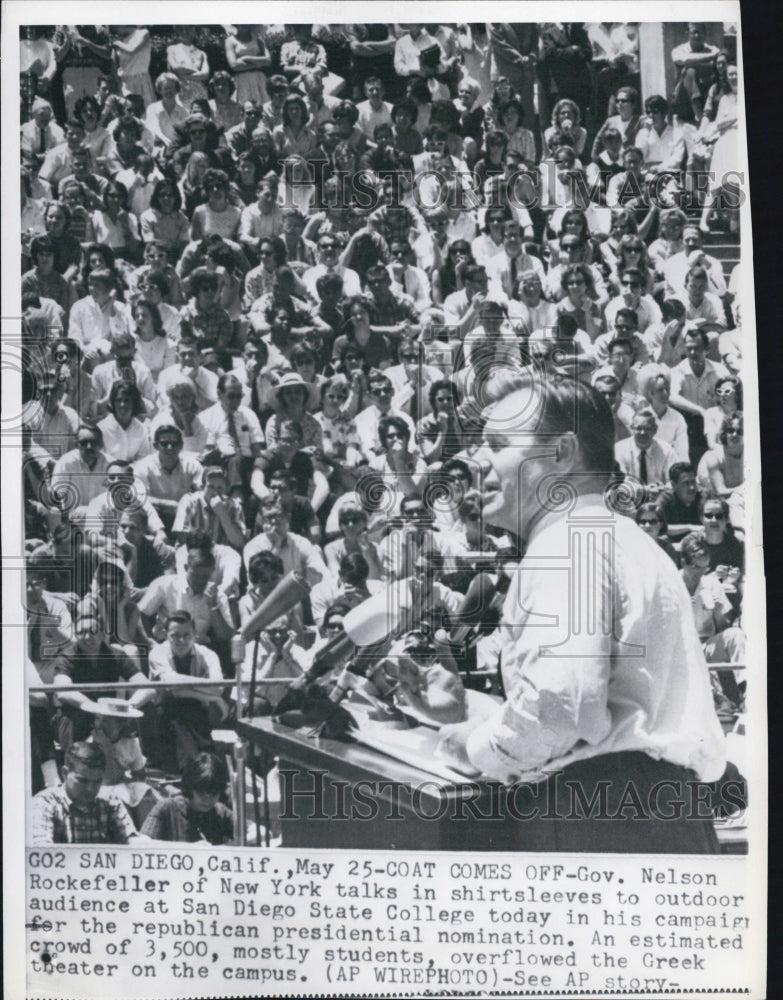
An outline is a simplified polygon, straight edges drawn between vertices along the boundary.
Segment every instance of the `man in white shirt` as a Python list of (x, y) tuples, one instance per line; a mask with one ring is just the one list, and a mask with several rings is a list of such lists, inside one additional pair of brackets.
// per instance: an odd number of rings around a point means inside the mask
[(393, 239), (390, 244), (390, 250), (392, 261), (386, 266), (392, 280), (392, 288), (398, 292), (409, 295), (413, 300), (416, 310), (420, 313), (432, 306), (430, 283), (426, 273), (421, 269), (408, 263), (411, 253), (411, 247), (407, 240), (399, 239)]
[(302, 276), (302, 281), (314, 301), (319, 301), (316, 284), (321, 275), (336, 273), (343, 279), (343, 292), (346, 297), (350, 297), (361, 294), (361, 282), (357, 272), (338, 263), (340, 248), (336, 237), (332, 232), (321, 234), (317, 246), (320, 262), (316, 265), (305, 270)]
[(66, 383), (59, 380), (53, 368), (42, 373), (39, 377), (38, 399), (27, 405), (23, 412), (23, 421), (25, 428), (30, 430), (34, 442), (45, 450), (55, 459), (75, 447), (80, 422), (78, 413), (70, 407), (61, 403)]
[[(198, 635), (192, 615), (185, 608), (174, 608), (168, 617), (165, 642), (152, 647), (149, 660), (151, 682), (176, 682), (181, 686), (168, 689), (163, 695), (160, 707), (159, 731), (164, 757), (161, 764), (181, 770), (197, 753), (214, 749), (211, 730), (221, 724), (227, 715), (228, 707), (221, 697), (221, 688), (192, 686), (191, 679), (222, 680), (223, 676), (219, 659), (215, 652), (205, 644), (197, 641)], [(156, 690), (152, 687), (134, 693), (130, 703), (137, 708), (156, 698)]]
[(397, 39), (394, 52), (394, 69), (397, 76), (405, 77), (422, 75), (420, 53), (424, 50), (438, 44), (426, 30), (423, 23), (409, 23), (405, 26), (408, 32)]
[[(519, 824), (519, 849), (538, 850), (692, 853), (718, 853), (712, 819), (670, 805), (689, 801), (689, 781), (718, 781), (725, 767), (725, 740), (714, 708), (710, 684), (687, 593), (672, 561), (634, 522), (606, 505), (604, 495), (613, 460), (613, 423), (608, 404), (593, 389), (573, 380), (537, 382), (523, 375), (497, 386), (485, 416), (484, 445), (473, 458), (483, 464), (484, 515), (488, 522), (520, 536), (526, 553), (517, 571), (513, 570), (499, 628), (500, 662), (506, 701), (486, 717), (441, 727), (438, 753), (461, 772), (523, 787), (525, 822)], [(555, 510), (541, 483), (568, 481), (578, 496), (565, 510)], [(640, 807), (633, 815), (620, 807), (631, 781)], [(655, 797), (665, 783), (671, 799), (668, 807)]]
[(383, 100), (384, 90), (382, 80), (377, 77), (371, 77), (365, 81), (364, 90), (367, 99), (357, 105), (359, 116), (357, 124), (368, 139), (373, 141), (375, 128), (382, 124), (392, 125), (391, 105)]
[(73, 119), (66, 125), (64, 141), (47, 152), (39, 172), (39, 178), (49, 183), (55, 191), (61, 180), (72, 172), (72, 154), (84, 145), (85, 135), (84, 126), (80, 121)]
[(335, 107), (341, 103), (338, 97), (324, 94), (323, 71), (319, 68), (314, 68), (313, 70), (302, 74), (300, 81), (304, 87), (306, 94), (305, 102), (310, 114), (309, 125), (314, 131), (325, 122), (333, 122), (333, 112)]
[(451, 328), (450, 339), (461, 341), (469, 330), (478, 325), (481, 306), (487, 298), (489, 281), (486, 269), (482, 266), (469, 264), (464, 267), (463, 278), (464, 288), (448, 295), (443, 304), (445, 326)]
[(621, 282), (622, 293), (610, 300), (606, 307), (605, 314), (605, 319), (607, 326), (613, 326), (619, 309), (630, 309), (635, 312), (638, 323), (638, 332), (643, 333), (650, 325), (660, 323), (663, 318), (659, 307), (651, 295), (643, 294), (642, 273), (636, 268), (627, 267), (622, 273)]
[(195, 390), (197, 411), (203, 411), (215, 404), (217, 400), (218, 375), (201, 366), (198, 347), (194, 341), (183, 339), (176, 345), (177, 363), (163, 370), (158, 377), (158, 404), (161, 409), (169, 407), (168, 391), (172, 384), (180, 381), (183, 375), (190, 380)]
[(37, 96), (32, 103), (32, 119), (21, 126), (20, 131), (20, 147), (22, 155), (29, 159), (36, 160), (39, 164), (48, 151), (64, 142), (65, 137), (63, 131), (57, 123), (53, 121), (53, 110), (51, 104), (43, 98)]
[(715, 60), (718, 54), (718, 48), (707, 43), (704, 39), (706, 27), (703, 23), (690, 22), (688, 26), (688, 40), (672, 49), (671, 56), (673, 64), (680, 73), (675, 90), (675, 103), (679, 113), (684, 114), (680, 109), (678, 97), (682, 96), (688, 104), (691, 115), (696, 122), (700, 121), (703, 111), (705, 97), (713, 79)]
[(155, 89), (161, 100), (152, 103), (147, 107), (145, 120), (146, 126), (154, 136), (156, 144), (168, 147), (176, 140), (176, 132), (177, 126), (182, 125), (188, 117), (188, 111), (179, 100), (180, 85), (179, 81), (174, 73), (164, 72), (155, 80)]
[(188, 554), (184, 573), (166, 574), (152, 581), (138, 602), (139, 611), (150, 620), (160, 613), (167, 619), (176, 611), (186, 609), (192, 617), (196, 641), (212, 644), (216, 641), (227, 641), (233, 633), (233, 621), (226, 594), (211, 581), (215, 566), (214, 553), (206, 545), (188, 546)]
[(667, 285), (667, 294), (674, 295), (684, 300), (685, 294), (685, 279), (691, 267), (698, 265), (707, 271), (709, 282), (709, 290), (721, 298), (726, 295), (727, 287), (721, 262), (703, 251), (703, 236), (697, 226), (686, 226), (683, 230), (682, 237), (684, 248), (681, 252), (673, 255), (664, 263), (663, 270)]
[(703, 417), (706, 409), (718, 405), (715, 386), (719, 379), (728, 376), (728, 370), (721, 364), (712, 361), (705, 357), (709, 341), (707, 333), (698, 327), (686, 328), (685, 339), (685, 348), (686, 358), (672, 370), (671, 393), (671, 404), (686, 414)]
[(78, 516), (83, 517), (87, 504), (102, 492), (109, 460), (102, 450), (103, 440), (102, 433), (98, 427), (92, 424), (82, 423), (77, 434), (77, 447), (61, 456), (56, 462), (52, 472), (49, 491), (54, 509), (69, 512), (72, 520)]
[(137, 477), (146, 489), (147, 495), (169, 528), (172, 522), (180, 499), (184, 494), (197, 491), (201, 487), (202, 465), (193, 455), (181, 455), (183, 447), (183, 435), (175, 425), (160, 424), (156, 428), (153, 439), (154, 453), (136, 462), (133, 467)]
[(142, 509), (146, 515), (148, 528), (156, 537), (155, 541), (166, 543), (165, 535), (162, 521), (147, 497), (145, 488), (136, 477), (130, 462), (117, 459), (110, 459), (104, 481), (106, 490), (91, 500), (87, 507), (85, 518), (85, 531), (94, 531), (103, 536), (118, 537), (120, 522), (124, 513), (129, 510)]
[(667, 101), (659, 95), (653, 95), (645, 101), (645, 111), (648, 117), (647, 124), (643, 124), (636, 136), (635, 146), (642, 151), (645, 172), (649, 175), (657, 175), (663, 173), (677, 173), (683, 169), (686, 150), (684, 137), (681, 128), (668, 124), (667, 117), (669, 109)]
[(277, 203), (278, 190), (276, 182), (263, 179), (259, 183), (257, 189), (258, 201), (243, 208), (240, 220), (238, 239), (243, 248), (255, 255), (261, 239), (280, 235), (282, 228), (282, 209)]
[(240, 380), (232, 373), (224, 373), (219, 379), (217, 384), (218, 402), (201, 414), (201, 419), (208, 432), (207, 448), (214, 448), (227, 459), (227, 483), (230, 491), (237, 489), (247, 490), (255, 460), (264, 448), (265, 439), (258, 418), (251, 408), (242, 405), (244, 389)]
[(378, 434), (378, 426), (382, 416), (395, 416), (404, 420), (410, 429), (410, 449), (415, 450), (416, 431), (414, 423), (408, 415), (392, 407), (394, 389), (391, 381), (384, 373), (377, 372), (369, 374), (369, 393), (372, 403), (356, 416), (355, 423), (363, 456), (369, 461), (385, 451)]
[(521, 226), (515, 221), (506, 221), (503, 226), (503, 234), (504, 252), (491, 259), (486, 267), (489, 280), (489, 292), (492, 297), (502, 302), (511, 300), (514, 296), (515, 289), (519, 278), (525, 271), (532, 270), (538, 273), (543, 283), (545, 279), (544, 265), (540, 259), (526, 253), (523, 248)]
[(708, 333), (720, 333), (726, 328), (726, 321), (722, 303), (716, 295), (708, 292), (709, 284), (709, 276), (705, 268), (698, 264), (691, 267), (685, 278), (685, 290), (686, 294), (684, 302), (686, 310), (686, 322), (696, 322)]
[(74, 303), (69, 315), (69, 336), (77, 341), (82, 348), (92, 348), (93, 355), (108, 351), (108, 340), (114, 331), (132, 333), (132, 321), (126, 306), (117, 302), (115, 298), (113, 278), (109, 270), (92, 270), (87, 280), (88, 295)]
[(658, 425), (656, 436), (660, 442), (669, 445), (674, 453), (676, 462), (689, 462), (689, 442), (686, 422), (682, 415), (668, 405), (671, 393), (671, 371), (663, 364), (649, 363), (638, 370), (638, 381), (640, 392), (648, 402), (655, 415)]
[(654, 412), (649, 408), (643, 408), (635, 413), (631, 423), (632, 436), (615, 444), (615, 458), (622, 471), (646, 487), (651, 494), (656, 494), (668, 483), (668, 471), (677, 459), (670, 446), (656, 439), (658, 424)]
[(117, 381), (128, 381), (134, 383), (140, 392), (148, 414), (153, 415), (157, 408), (156, 398), (157, 392), (150, 370), (144, 362), (135, 358), (136, 346), (136, 338), (128, 331), (120, 331), (112, 333), (110, 340), (112, 359), (97, 366), (92, 373), (92, 394), (96, 414), (102, 418), (107, 412), (107, 406), (112, 387)]
[(270, 551), (281, 558), (285, 573), (295, 571), (304, 577), (311, 586), (330, 575), (325, 563), (320, 549), (309, 540), (288, 530), (289, 521), (277, 497), (268, 496), (261, 499), (259, 513), (262, 529), (262, 533), (250, 540), (245, 546), (243, 552), (243, 561), (246, 569), (249, 565), (250, 560), (257, 552)]

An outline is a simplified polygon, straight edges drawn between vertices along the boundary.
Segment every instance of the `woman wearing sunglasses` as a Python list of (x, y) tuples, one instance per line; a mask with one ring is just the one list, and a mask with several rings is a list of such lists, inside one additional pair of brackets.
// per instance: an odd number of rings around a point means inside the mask
[(744, 498), (743, 494), (744, 472), (744, 429), (743, 412), (737, 411), (724, 418), (718, 437), (718, 443), (701, 457), (697, 471), (697, 478), (700, 488), (705, 492), (726, 500), (728, 504), (731, 524), (735, 527), (742, 528), (744, 523)]
[(717, 401), (717, 405), (706, 409), (704, 416), (704, 432), (710, 449), (717, 447), (720, 443), (719, 439), (725, 418), (732, 416), (739, 411), (743, 411), (743, 393), (742, 384), (739, 378), (735, 376), (724, 376), (715, 383), (714, 393)]
[(657, 504), (652, 502), (648, 502), (641, 505), (636, 514), (636, 522), (644, 532), (650, 536), (670, 557), (676, 565), (679, 565), (679, 560), (676, 552), (668, 536), (668, 525)]

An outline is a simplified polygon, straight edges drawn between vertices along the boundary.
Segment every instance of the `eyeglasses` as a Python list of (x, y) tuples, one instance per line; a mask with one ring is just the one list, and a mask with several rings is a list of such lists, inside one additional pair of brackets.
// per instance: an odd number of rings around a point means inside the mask
[(705, 511), (702, 515), (703, 520), (707, 520), (724, 521), (726, 516), (722, 513), (714, 512), (707, 512)]
[(380, 387), (371, 390), (371, 395), (377, 396), (388, 395), (392, 395), (392, 389), (389, 387)]
[(418, 355), (414, 352), (406, 352), (399, 354), (400, 359), (404, 361), (409, 360), (418, 360)]
[(632, 289), (638, 289), (642, 286), (637, 282), (627, 281), (622, 281), (622, 286)]
[(79, 439), (78, 442), (78, 448), (89, 448), (94, 449), (98, 447), (98, 442), (94, 439)]
[(320, 244), (319, 249), (323, 251), (328, 251), (337, 249), (337, 245), (334, 243), (330, 243), (326, 244)]

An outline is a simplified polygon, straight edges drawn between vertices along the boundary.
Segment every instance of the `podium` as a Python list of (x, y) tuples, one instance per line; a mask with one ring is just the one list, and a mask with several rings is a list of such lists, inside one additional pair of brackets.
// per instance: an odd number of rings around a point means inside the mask
[(283, 847), (396, 850), (505, 851), (524, 849), (519, 824), (506, 808), (508, 791), (503, 785), (465, 780), (458, 784), (362, 745), (308, 736), (265, 717), (240, 721), (236, 727), (240, 735), (255, 746), (278, 757), (281, 786), (280, 823)]

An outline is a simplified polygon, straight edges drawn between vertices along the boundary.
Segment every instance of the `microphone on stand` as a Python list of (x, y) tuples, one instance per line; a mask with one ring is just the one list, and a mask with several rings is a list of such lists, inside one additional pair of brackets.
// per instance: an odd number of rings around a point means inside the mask
[[(411, 612), (416, 618), (410, 577), (392, 583), (349, 611), (343, 618), (343, 631), (331, 639), (315, 653), (312, 665), (289, 689), (277, 707), (276, 718), (285, 725), (296, 728), (306, 724), (315, 725), (314, 734), (345, 738), (347, 731), (355, 725), (353, 717), (339, 705), (350, 687), (351, 661), (357, 649), (376, 645), (391, 637), (399, 627), (405, 614)], [(343, 669), (330, 693), (312, 682), (342, 664)]]

